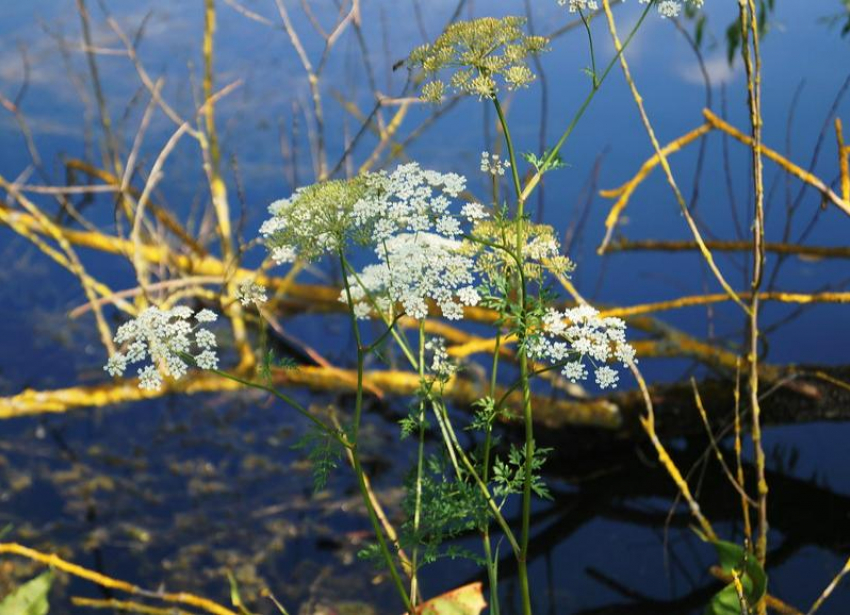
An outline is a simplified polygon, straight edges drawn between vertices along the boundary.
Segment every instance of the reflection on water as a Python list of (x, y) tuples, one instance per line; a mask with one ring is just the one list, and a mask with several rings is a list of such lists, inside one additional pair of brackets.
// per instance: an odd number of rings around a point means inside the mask
[[(120, 408), (2, 423), (0, 443), (0, 526), (14, 522), (16, 540), (62, 552), (81, 564), (150, 587), (186, 588), (228, 601), (227, 570), (235, 576), (247, 597), (268, 585), (285, 604), (313, 613), (324, 603), (347, 603), (352, 612), (368, 612), (363, 604), (394, 604), (380, 573), (356, 559), (369, 523), (349, 514), (357, 499), (344, 471), (317, 497), (313, 497), (309, 470), (290, 447), (304, 427), (293, 415), (257, 397), (206, 396), (200, 400), (168, 399)], [(557, 459), (550, 464), (556, 499), (536, 506), (532, 569), (540, 613), (697, 614), (721, 584), (707, 573), (714, 557), (691, 531), (685, 510), (670, 508), (675, 492), (641, 440), (587, 436), (583, 432), (559, 439)], [(609, 204), (594, 192), (619, 185), (633, 174), (651, 151), (618, 75), (605, 87), (564, 151), (568, 168), (550, 176), (540, 205), (543, 218), (568, 232), (571, 255), (580, 265), (573, 282), (587, 296), (604, 303), (631, 304), (705, 292), (713, 287), (697, 256), (642, 253), (595, 255)], [(313, 167), (303, 113), (310, 94), (298, 59), (278, 25), (273, 3), (256, 0), (243, 5), (274, 24), (270, 28), (222, 3), (216, 57), (218, 84), (243, 79), (242, 86), (218, 106), (229, 183), (242, 186), (243, 236), (252, 237), (268, 202), (311, 180)], [(772, 539), (770, 590), (793, 605), (807, 607), (842, 565), (850, 550), (850, 477), (842, 454), (848, 429), (843, 423), (813, 423), (769, 429)], [(0, 7), (0, 89), (11, 100), (26, 76), (28, 86), (18, 101), (53, 184), (66, 180), (58, 158), (83, 157), (96, 150), (97, 106), (89, 90), (74, 3), (34, 0)], [(832, 110), (847, 119), (850, 105), (843, 99), (848, 42), (817, 21), (837, 3), (779, 1), (774, 26), (764, 43), (765, 142), (831, 181), (838, 173), (831, 132), (817, 145)], [(4, 393), (100, 381), (102, 358), (89, 319), (69, 322), (65, 314), (83, 301), (81, 292), (13, 235), (0, 229), (5, 267), (0, 274), (0, 389)], [(407, 71), (391, 69), (413, 46), (438, 34), (458, 2), (430, 0), (418, 21), (413, 3), (379, 0), (363, 2), (363, 45), (347, 35), (325, 70), (327, 145), (332, 166), (374, 101), (369, 83), (386, 96), (403, 94)], [(183, 114), (193, 109), (199, 82), (202, 3), (149, 0), (143, 3), (105, 3), (123, 30), (139, 37), (139, 56), (152, 75), (164, 77), (163, 94)], [(699, 125), (707, 100), (702, 71), (687, 42), (670, 23), (651, 20), (630, 49), (634, 72), (665, 142)], [(748, 151), (712, 134), (701, 159), (699, 145), (675, 156), (673, 165), (711, 238), (734, 238), (742, 232), (729, 207), (749, 208)], [(540, 150), (540, 135), (555, 136), (586, 93), (587, 42), (575, 30), (557, 38), (553, 52), (544, 57), (545, 83), (515, 96), (508, 106), (522, 151)], [(474, 101), (463, 101), (430, 122), (431, 108), (413, 107), (405, 129), (424, 128), (403, 154), (435, 167), (475, 176), (480, 150), (496, 150), (492, 116)], [(767, 307), (769, 362), (845, 364), (850, 332), (842, 306)], [(846, 226), (835, 209), (820, 210), (820, 197), (768, 167), (770, 235), (818, 245), (846, 245)], [(133, 136), (146, 106), (128, 58), (109, 53), (122, 45), (100, 8), (92, 6), (93, 41), (106, 52), (98, 58), (105, 96), (119, 133)], [(719, 4), (708, 8), (712, 32), (703, 48), (713, 108), (738, 126), (746, 126), (741, 66), (727, 64), (722, 33), (736, 8)], [(705, 437), (676, 440), (676, 453), (697, 483), (705, 511), (727, 538), (741, 538), (737, 498), (707, 456)], [(366, 450), (382, 452), (368, 461), (382, 498), (392, 505), (401, 495), (385, 488), (403, 477), (408, 449), (396, 442), (395, 421), (404, 411), (404, 401), (390, 401), (370, 413)], [(689, 236), (661, 177), (652, 177), (640, 190), (619, 233), (631, 239), (681, 239)], [(843, 290), (847, 282), (847, 261), (770, 257), (768, 273), (776, 287), (795, 291)], [(181, 145), (171, 159), (157, 198), (190, 217), (205, 190), (196, 151)], [(665, 314), (665, 322), (698, 337), (722, 341), (734, 349), (744, 323), (733, 307), (721, 306)], [(11, 178), (25, 171), (31, 159), (12, 114), (0, 115), (0, 172)], [(299, 321), (299, 335), (335, 360), (344, 353), (328, 343), (328, 328), (347, 342), (345, 328), (307, 317)], [(479, 573), (472, 564), (455, 562), (426, 572), (426, 589), (435, 594)], [(646, 361), (644, 370), (656, 382), (706, 372), (684, 360)], [(533, 2), (533, 25), (541, 33), (554, 32), (569, 16), (553, 2)], [(153, 117), (140, 158), (150, 163), (174, 128), (166, 117)], [(94, 258), (89, 267), (117, 290), (132, 283), (128, 266)], [(461, 15), (525, 13), (523, 1), (465, 3)], [(99, 227), (112, 228), (110, 199), (98, 197), (74, 201)], [(839, 614), (850, 611), (850, 591), (840, 588), (820, 612)], [(743, 257), (724, 255), (722, 262), (739, 285), (747, 279)], [(311, 32), (312, 25), (298, 3), (290, 2), (298, 31)], [(336, 12), (334, 2), (309, 2), (320, 20)], [(62, 594), (96, 595), (97, 590), (72, 583)], [(599, 54), (612, 55), (603, 30), (596, 25)], [(303, 37), (311, 58), (321, 51), (318, 37)], [(637, 6), (620, 6), (624, 26), (635, 18)], [(368, 154), (376, 139), (368, 134), (354, 155)], [(12, 571), (0, 564), (0, 594)], [(513, 562), (507, 557), (499, 569), (510, 576)], [(505, 582), (506, 602), (512, 600), (512, 581)], [(473, 189), (486, 195), (484, 178)], [(543, 102), (546, 122), (537, 122)]]

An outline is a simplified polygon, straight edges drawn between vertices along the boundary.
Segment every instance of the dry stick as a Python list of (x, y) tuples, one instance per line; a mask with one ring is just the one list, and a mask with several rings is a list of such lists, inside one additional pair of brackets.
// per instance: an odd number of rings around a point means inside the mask
[(164, 84), (164, 79), (159, 79), (154, 85), (154, 91), (148, 104), (146, 107), (134, 140), (130, 153), (124, 166), (124, 173), (121, 179), (119, 189), (123, 195), (128, 190), (136, 164), (136, 160), (152, 117), (152, 113), (156, 106), (159, 95)]
[[(624, 185), (616, 189), (600, 191), (600, 195), (607, 198), (619, 197), (609, 213), (605, 221), (606, 233), (602, 242), (597, 251), (600, 255), (605, 253), (611, 240), (619, 218), (633, 194), (642, 181), (648, 176), (653, 169), (661, 163), (661, 158), (660, 154), (655, 154), (643, 164), (636, 175)], [(708, 123), (703, 125), (689, 132), (673, 141), (661, 149), (661, 155), (666, 156), (678, 152), (691, 143), (708, 133), (712, 129)]]
[[(75, 319), (93, 309), (93, 305), (105, 305), (123, 303), (119, 300), (140, 295), (144, 290), (140, 287), (136, 287), (120, 291), (112, 292), (107, 296), (104, 296), (94, 302), (89, 302), (81, 305), (71, 310), (68, 314), (70, 318)], [(179, 288), (187, 286), (210, 284), (219, 285), (222, 281), (221, 276), (188, 276), (190, 277), (166, 280), (147, 285), (147, 290), (161, 290)], [(134, 315), (137, 311), (133, 309), (129, 313)]]
[(607, 18), (609, 30), (617, 52), (623, 73), (639, 111), (642, 121), (671, 188), (689, 227), (697, 243), (704, 258), (715, 277), (732, 300), (736, 302), (746, 313), (750, 310), (743, 302), (728, 283), (716, 264), (711, 253), (706, 246), (697, 226), (690, 213), (686, 202), (676, 182), (666, 156), (663, 152), (647, 114), (640, 94), (631, 75), (617, 30), (610, 4), (610, 0), (603, 0), (603, 7)]
[[(638, 186), (642, 183), (653, 169), (661, 164), (661, 157), (657, 152), (645, 162), (634, 177), (618, 188), (600, 191), (601, 196), (608, 198), (618, 198), (606, 219), (606, 235), (598, 250), (600, 254), (609, 249), (613, 234), (619, 219)], [(708, 109), (704, 109), (703, 114), (707, 123), (681, 136), (662, 148), (661, 153), (665, 156), (679, 151), (711, 130), (719, 130), (751, 148), (755, 147), (752, 138), (746, 135)], [(759, 149), (764, 156), (778, 165), (786, 172), (817, 189), (825, 199), (831, 202), (844, 212), (850, 214), (850, 202), (838, 195), (821, 179), (790, 161), (778, 152), (762, 144)], [(845, 156), (850, 155), (850, 149), (847, 148)]]
[(846, 201), (850, 201), (850, 147), (846, 146), (844, 142), (842, 123), (840, 118), (835, 118), (835, 124), (841, 180), (842, 194), (842, 198)]
[[(89, 276), (71, 244), (65, 237), (59, 227), (55, 224), (31, 201), (19, 192), (16, 186), (0, 176), (0, 188), (2, 188), (30, 214), (42, 232), (50, 237), (59, 244), (66, 257), (67, 268), (79, 279), (88, 300), (92, 302), (97, 300), (97, 293), (91, 277)], [(115, 352), (111, 330), (100, 308), (95, 308), (95, 319), (102, 343), (110, 355)], [(19, 220), (14, 220), (15, 225), (19, 224)]]
[[(133, 260), (137, 278), (144, 295), (147, 282), (146, 270), (147, 266), (147, 260), (143, 254), (141, 238), (141, 227), (150, 194), (162, 177), (162, 169), (168, 157), (184, 134), (188, 132), (190, 125), (188, 119), (174, 132), (160, 152), (153, 165), (141, 195), (137, 203), (131, 237)], [(241, 80), (237, 80), (216, 93), (210, 95), (196, 113), (197, 118), (203, 114), (214, 105), (215, 101), (231, 92), (241, 84)]]
[(94, 583), (101, 587), (160, 600), (165, 602), (188, 605), (202, 610), (213, 615), (237, 615), (236, 613), (208, 599), (184, 592), (176, 593), (157, 591), (149, 591), (127, 582), (113, 578), (66, 561), (55, 554), (46, 554), (15, 543), (0, 543), (0, 554), (14, 554), (32, 560)]
[(113, 599), (95, 599), (73, 596), (70, 601), (74, 606), (85, 607), (95, 609), (109, 609), (115, 611), (122, 611), (144, 615), (195, 615), (187, 611), (174, 607), (155, 607), (145, 604), (133, 601), (128, 601)]
[(74, 194), (111, 193), (119, 192), (121, 188), (117, 186), (103, 185), (79, 186), (51, 186), (24, 184), (19, 184), (15, 186), (20, 193), (29, 193), (53, 195)]
[(710, 424), (709, 419), (699, 392), (696, 380), (692, 377), (691, 382), (697, 407), (709, 438), (710, 445), (724, 473), (731, 484), (745, 501), (755, 506), (756, 502), (748, 495), (744, 489), (744, 485), (737, 480), (733, 475), (717, 442)]
[(721, 130), (747, 146), (757, 149), (762, 155), (777, 164), (787, 172), (818, 190), (826, 200), (830, 201), (846, 214), (850, 215), (850, 203), (837, 194), (821, 179), (790, 161), (779, 153), (760, 142), (757, 148), (752, 137), (746, 135), (707, 109), (703, 109), (703, 114), (706, 120), (715, 128)]
[[(738, 359), (736, 366), (736, 383), (734, 391), (734, 448), (736, 459), (736, 477), (738, 482), (742, 488), (746, 489), (745, 475), (743, 470), (742, 451), (742, 437), (740, 403), (740, 359)], [(745, 541), (749, 544), (752, 539), (752, 532), (749, 503), (748, 499), (742, 498), (741, 502)]]
[[(763, 245), (765, 252), (787, 255), (794, 255), (816, 259), (850, 259), (850, 247), (840, 246), (804, 246), (787, 243), (777, 243), (765, 242)], [(698, 245), (694, 242), (689, 241), (647, 240), (633, 240), (621, 239), (609, 244), (606, 248), (607, 252), (632, 251), (652, 251), (673, 252), (698, 250)], [(706, 241), (706, 246), (714, 252), (740, 252), (753, 250), (753, 243), (746, 241), (719, 241)]]
[(850, 573), (850, 558), (848, 560), (843, 568), (824, 590), (809, 610), (806, 615), (813, 615), (829, 597), (846, 574)]
[(226, 4), (241, 14), (248, 18), (267, 26), (274, 26), (273, 21), (254, 12), (233, 0), (223, 0), (225, 4)]
[[(730, 296), (724, 293), (686, 296), (673, 300), (613, 308), (602, 310), (604, 315), (621, 317), (641, 315), (695, 306), (699, 306), (730, 301)], [(755, 295), (759, 300), (774, 301), (784, 303), (809, 304), (814, 303), (850, 303), (850, 292), (795, 293), (791, 292), (773, 291), (775, 292), (760, 292)], [(752, 300), (753, 293), (746, 292), (737, 294), (742, 299)]]
[[(641, 425), (647, 434), (655, 449), (660, 462), (664, 467), (676, 485), (689, 507), (691, 513), (698, 523), (702, 531), (709, 540), (713, 542), (718, 540), (717, 535), (709, 521), (702, 513), (699, 505), (692, 494), (688, 484), (675, 464), (655, 431), (655, 421), (654, 406), (646, 383), (641, 373), (635, 364), (630, 361), (628, 365), (638, 383), (646, 410), (646, 415), (640, 418)], [(609, 0), (603, 0), (606, 6)]]
[[(172, 233), (197, 255), (206, 257), (207, 251), (195, 238), (191, 236), (171, 214), (160, 206), (149, 201), (148, 206), (155, 218), (168, 230)], [(121, 179), (109, 172), (78, 159), (67, 159), (65, 163), (66, 168), (78, 170), (117, 188), (121, 186)], [(126, 193), (131, 197), (139, 197), (140, 191), (129, 185)], [(186, 132), (193, 133), (191, 129)]]
[[(78, 272), (68, 257), (45, 242), (36, 230), (44, 232), (42, 228), (35, 229), (30, 225), (21, 224), (20, 215), (0, 206), (0, 222), (8, 225), (10, 229), (28, 240), (47, 256), (74, 275), (79, 277)], [(113, 291), (84, 272), (82, 278), (102, 297), (112, 296)], [(121, 307), (133, 312), (132, 306), (125, 304)]]
[[(739, 0), (742, 42), (741, 48), (747, 77), (747, 85), (753, 146), (752, 150), (753, 184), (755, 195), (753, 227), (753, 258), (752, 291), (749, 313), (749, 381), (753, 444), (756, 464), (758, 504), (757, 508), (759, 521), (755, 549), (756, 560), (763, 569), (766, 563), (768, 526), (767, 511), (768, 486), (765, 475), (765, 457), (761, 434), (761, 413), (758, 390), (759, 384), (758, 362), (759, 344), (758, 314), (759, 308), (759, 291), (762, 281), (765, 256), (763, 247), (765, 226), (762, 149), (761, 88), (761, 64), (756, 7), (753, 0)], [(762, 599), (756, 606), (760, 615), (766, 614), (766, 605)], [(752, 53), (749, 47), (752, 39)]]
[[(205, 131), (200, 133), (199, 139), (214, 212), (216, 217), (216, 227), (219, 235), (223, 261), (230, 267), (238, 265), (239, 254), (234, 248), (233, 234), (230, 219), (230, 211), (226, 185), (221, 174), (221, 156), (214, 112), (217, 98), (213, 93), (214, 79), (213, 59), (216, 22), (215, 0), (205, 0), (203, 48), (204, 71), (202, 88), (205, 102), (201, 110), (205, 120)], [(232, 301), (228, 302), (227, 297), (237, 297), (238, 289), (230, 274), (226, 278), (225, 291), (222, 297), (222, 310), (229, 318), (236, 346), (240, 356), (240, 365), (237, 371), (250, 369), (255, 364), (255, 358), (250, 346), (241, 303)]]
[[(121, 172), (117, 144), (112, 128), (112, 124), (99, 76), (99, 71), (93, 50), (89, 14), (84, 0), (76, 0), (78, 11), (81, 21), (82, 32), (86, 50), (86, 55), (100, 118), (101, 124), (106, 142), (106, 152), (110, 164), (119, 176)], [(129, 219), (132, 213), (125, 209)]]
[[(317, 179), (322, 180), (327, 177), (327, 165), (324, 138), (324, 120), (321, 95), (319, 88), (319, 78), (304, 48), (298, 35), (293, 26), (283, 0), (275, 0), (285, 30), (298, 56), (307, 75), (313, 104), (314, 117), (316, 124)], [(326, 43), (325, 50), (330, 46)]]

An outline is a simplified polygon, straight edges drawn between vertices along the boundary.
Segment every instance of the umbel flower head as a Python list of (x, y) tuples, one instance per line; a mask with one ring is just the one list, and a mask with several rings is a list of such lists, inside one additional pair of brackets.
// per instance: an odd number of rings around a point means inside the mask
[(451, 212), (452, 199), (457, 198), (466, 186), (466, 179), (461, 175), (422, 169), (418, 163), (408, 163), (399, 166), (390, 173), (382, 172), (369, 175), (364, 179), (370, 188), (353, 207), (353, 222), (361, 232), (368, 232), (371, 236), (372, 244), (378, 247), (386, 240), (399, 233), (433, 232), (453, 239), (461, 234), (461, 220)]
[[(511, 90), (527, 86), (536, 78), (528, 65), (528, 58), (546, 50), (549, 41), (544, 37), (526, 35), (523, 29), (526, 19), (510, 16), (499, 19), (490, 17), (453, 23), (431, 44), (426, 44), (414, 50), (409, 57), (409, 65), (422, 69), (430, 80), (422, 86), (422, 99), (433, 102), (439, 102), (448, 87), (461, 94), (475, 95), (481, 98), (493, 98), (501, 85)], [(444, 68), (454, 71), (447, 84), (437, 76)]]
[(269, 207), (270, 218), (263, 223), (260, 230), (272, 259), (278, 264), (292, 262), (297, 258), (311, 261), (327, 253), (343, 249), (352, 237), (355, 229), (351, 216), (354, 205), (364, 196), (368, 187), (367, 175), (348, 180), (333, 180), (322, 182), (298, 189), (288, 198), (273, 202)]
[[(569, 258), (562, 254), (561, 247), (554, 228), (548, 225), (527, 223), (523, 225), (524, 246), (522, 251), (523, 255), (523, 271), (527, 280), (542, 281), (548, 271), (553, 273), (566, 275), (574, 271), (575, 265)], [(507, 220), (480, 221), (474, 228), (473, 235), (477, 238), (514, 249), (517, 242), (517, 229), (515, 224)], [(516, 264), (512, 257), (503, 250), (495, 248), (486, 250), (480, 253), (477, 260), (479, 269), (491, 279), (505, 276), (510, 270), (515, 269)]]
[(186, 306), (178, 306), (168, 310), (163, 310), (157, 307), (148, 307), (134, 319), (120, 326), (113, 340), (124, 349), (112, 355), (104, 368), (111, 376), (122, 376), (130, 364), (148, 362), (138, 369), (139, 388), (153, 390), (161, 388), (164, 374), (178, 380), (188, 372), (187, 358), (203, 369), (216, 369), (218, 364), (216, 352), (217, 343), (214, 334), (202, 326), (217, 319), (217, 314), (205, 308), (196, 314)]
[[(457, 320), (463, 318), (463, 305), (474, 306), (481, 300), (474, 286), (474, 259), (461, 252), (462, 242), (435, 233), (419, 232), (399, 234), (387, 239), (377, 251), (379, 263), (367, 266), (357, 276), (351, 291), (354, 312), (360, 318), (368, 318), (376, 307), (386, 315), (392, 316), (395, 304), (400, 304), (407, 315), (417, 319), (427, 318), (429, 300), (434, 302), (444, 317), (451, 320)], [(347, 295), (344, 290), (339, 300), (347, 302)]]
[(626, 340), (626, 324), (621, 318), (599, 317), (599, 312), (591, 306), (584, 305), (561, 312), (552, 308), (543, 316), (542, 331), (530, 338), (528, 344), (528, 357), (553, 364), (564, 364), (561, 374), (573, 382), (582, 381), (588, 378), (587, 361), (594, 367), (595, 381), (600, 388), (615, 388), (619, 378), (618, 372), (608, 365), (609, 361), (627, 364), (635, 360), (635, 350)]

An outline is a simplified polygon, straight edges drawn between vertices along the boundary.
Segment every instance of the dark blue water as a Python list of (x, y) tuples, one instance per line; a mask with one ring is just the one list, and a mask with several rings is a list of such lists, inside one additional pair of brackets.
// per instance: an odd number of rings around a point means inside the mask
[[(348, 500), (311, 498), (309, 473), (289, 446), (304, 426), (280, 407), (258, 407), (258, 399), (208, 396), (188, 404), (177, 399), (3, 423), (0, 524), (15, 522), (18, 540), (46, 548), (59, 544), (76, 561), (151, 587), (189, 588), (227, 601), (226, 569), (232, 569), (250, 593), (265, 584), (294, 608), (318, 597), (392, 604), (388, 583), (371, 584), (375, 571), (354, 558), (366, 520), (344, 513), (356, 500), (343, 470), (330, 487)], [(683, 512), (664, 529), (673, 491), (659, 468), (635, 455), (616, 456), (600, 451), (599, 478), (558, 482), (556, 503), (538, 506), (538, 549), (532, 567), (541, 613), (696, 613), (713, 587), (706, 571), (713, 557), (690, 530)], [(584, 218), (569, 255), (580, 265), (573, 279), (581, 293), (599, 303), (628, 305), (720, 290), (697, 254), (619, 253), (597, 256), (610, 202), (597, 196), (586, 206), (588, 178), (602, 155), (596, 189), (616, 187), (632, 176), (652, 151), (625, 83), (616, 68), (563, 150), (568, 167), (546, 177), (543, 219), (563, 231)], [(313, 179), (304, 117), (293, 105), (309, 106), (309, 90), (298, 59), (281, 29), (273, 1), (243, 3), (275, 24), (273, 28), (251, 21), (222, 2), (216, 41), (216, 79), (219, 86), (241, 78), (244, 84), (216, 106), (234, 215), (245, 209), (245, 238), (252, 238), (269, 202)], [(846, 469), (846, 425), (824, 422), (769, 429), (766, 435), (776, 500), (770, 591), (805, 611), (849, 555), (850, 474)], [(825, 123), (827, 128), (813, 172), (832, 184), (839, 174), (830, 111), (850, 122), (850, 102), (839, 96), (850, 73), (850, 42), (820, 19), (842, 10), (840, 2), (779, 0), (763, 45), (764, 141), (808, 169)], [(0, 228), (0, 390), (9, 395), (26, 388), (55, 388), (102, 381), (103, 354), (89, 316), (70, 322), (65, 313), (86, 300), (74, 280), (20, 238)], [(87, 156), (87, 134), (100, 135), (73, 1), (34, 0), (0, 6), (0, 89), (13, 99), (23, 79), (23, 52), (31, 70), (22, 106), (51, 183), (65, 182), (62, 158)], [(660, 141), (666, 142), (701, 124), (707, 94), (695, 54), (673, 24), (651, 17), (627, 53)], [(154, 78), (164, 77), (163, 94), (180, 113), (191, 114), (201, 75), (202, 2), (105, 3), (122, 27), (132, 34), (147, 17), (138, 55)], [(587, 38), (577, 29), (557, 39), (543, 61), (546, 97), (540, 83), (506, 101), (515, 139), (521, 151), (540, 151), (541, 104), (545, 102), (545, 142), (556, 139), (589, 91)], [(711, 238), (737, 239), (729, 198), (735, 200), (745, 239), (751, 202), (749, 149), (730, 141), (730, 198), (720, 134), (711, 134), (698, 172), (699, 143), (672, 157), (672, 169), (689, 200), (697, 187), (696, 213)], [(474, 192), (486, 199), (488, 181), (477, 172), (480, 151), (498, 149), (492, 113), (480, 102), (465, 99), (409, 145), (405, 154), (423, 165), (468, 175)], [(769, 334), (768, 361), (777, 364), (846, 364), (850, 334), (846, 306), (824, 305), (806, 308), (768, 304), (762, 315), (766, 326), (796, 316)], [(384, 95), (402, 95), (407, 72), (390, 68), (423, 40), (412, 3), (375, 0), (363, 3), (363, 36), (378, 87)], [(835, 206), (820, 210), (820, 197), (766, 162), (769, 241), (782, 240), (788, 205), (796, 205), (790, 236), (796, 241), (815, 217), (806, 244), (845, 246), (850, 221)], [(333, 98), (340, 93), (367, 114), (373, 103), (359, 46), (350, 32), (340, 39), (327, 66), (324, 87), (328, 161), (334, 167), (358, 124)], [(735, 3), (710, 2), (703, 54), (711, 80), (711, 107), (746, 132), (748, 119), (742, 65), (727, 63), (724, 31), (736, 13)], [(656, 171), (636, 193), (617, 232), (631, 239), (691, 239), (663, 175)], [(102, 54), (97, 59), (111, 116), (128, 149), (148, 101), (127, 58)], [(156, 197), (184, 217), (207, 196), (196, 146), (187, 140), (171, 155)], [(850, 273), (846, 260), (786, 259), (776, 279), (776, 288), (796, 292), (845, 289)], [(737, 307), (724, 304), (664, 313), (664, 321), (699, 337), (741, 343), (744, 321)], [(370, 446), (387, 457), (373, 460), (379, 487), (396, 485), (405, 465), (385, 462), (410, 452), (395, 442), (395, 425), (376, 414), (369, 424)], [(290, 325), (335, 362), (345, 364), (349, 338), (345, 324), (304, 318)], [(11, 180), (27, 169), (30, 158), (13, 116), (0, 113), (0, 173)], [(726, 537), (739, 537), (734, 494), (708, 478), (701, 496)], [(90, 271), (117, 290), (134, 286), (131, 267), (117, 259), (81, 252)], [(426, 589), (436, 594), (478, 574), (472, 564), (450, 563), (427, 572)], [(531, 20), (537, 33), (549, 34), (571, 19), (554, 1), (534, 1)], [(157, 112), (148, 130), (141, 158), (148, 169), (175, 126)], [(673, 382), (692, 372), (690, 362), (646, 359), (642, 367), (652, 382)], [(430, 39), (437, 35), (457, 4), (452, 0), (423, 3), (422, 25)], [(462, 17), (525, 13), (523, 1), (468, 2)], [(298, 3), (286, 3), (314, 64), (322, 47)], [(106, 49), (122, 47), (95, 4), (91, 9), (94, 43)], [(84, 211), (98, 227), (114, 231), (111, 199), (97, 196)], [(720, 254), (718, 262), (734, 287), (746, 288), (746, 258)], [(290, 135), (297, 117), (297, 162), (290, 166), (280, 152), (280, 134)], [(612, 56), (602, 18), (592, 26), (600, 66)], [(414, 105), (398, 134), (403, 139), (434, 110)], [(839, 614), (850, 611), (850, 593), (840, 588), (821, 612)], [(623, 35), (641, 8), (633, 1), (617, 9)], [(332, 2), (309, 1), (326, 28), (336, 10)], [(368, 135), (354, 151), (355, 168), (370, 153), (376, 139)], [(706, 444), (691, 442), (681, 458), (696, 458)], [(45, 197), (32, 197), (51, 212), (56, 203)], [(57, 48), (60, 37), (68, 45), (67, 62)], [(250, 266), (262, 257), (257, 249), (245, 257)], [(402, 400), (389, 403), (389, 411), (404, 412)], [(93, 596), (92, 589), (73, 584), (73, 590)], [(505, 580), (506, 601), (510, 603), (512, 580)], [(605, 578), (636, 592), (630, 596)], [(244, 202), (233, 187), (238, 176)], [(768, 255), (769, 275), (778, 259)]]

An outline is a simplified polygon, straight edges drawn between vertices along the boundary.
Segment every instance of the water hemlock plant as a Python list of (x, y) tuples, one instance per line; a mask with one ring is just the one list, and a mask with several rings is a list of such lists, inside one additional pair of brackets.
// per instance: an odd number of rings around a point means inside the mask
[[(536, 79), (528, 60), (548, 50), (548, 39), (527, 34), (523, 17), (481, 18), (452, 24), (434, 42), (413, 50), (407, 64), (418, 75), (422, 99), (439, 104), (447, 92), (474, 97), (495, 109), (508, 158), (483, 152), (479, 169), (490, 178), (509, 176), (512, 192), (507, 202), (482, 203), (469, 200), (466, 177), (406, 163), (391, 170), (317, 182), (271, 204), (259, 234), (272, 262), (282, 266), (330, 259), (341, 273), (340, 301), (346, 306), (354, 342), (352, 351), (357, 377), (353, 406), (331, 420), (319, 417), (273, 385), (273, 355), (263, 348), (258, 380), (217, 370), (214, 335), (190, 322), (193, 312), (187, 308), (147, 311), (118, 331), (119, 350), (106, 367), (111, 374), (122, 373), (129, 363), (151, 358), (151, 363), (140, 372), (140, 386), (155, 388), (195, 366), (269, 393), (302, 414), (312, 428), (302, 444), (316, 470), (317, 487), (323, 487), (341, 460), (348, 459), (374, 533), (375, 543), (363, 553), (387, 569), (403, 607), (411, 614), (423, 603), (420, 568), (446, 557), (470, 557), (487, 569), (491, 613), (500, 614), (498, 561), (506, 549), (515, 557), (522, 615), (531, 615), (533, 602), (528, 567), (532, 501), (550, 496), (541, 472), (550, 451), (535, 444), (532, 382), (549, 371), (573, 382), (592, 382), (601, 389), (617, 387), (621, 366), (633, 366), (637, 360), (623, 320), (605, 317), (587, 303), (564, 309), (550, 285), (553, 279), (566, 279), (574, 268), (551, 226), (530, 223), (524, 206), (544, 174), (564, 167), (560, 152), (620, 54), (598, 73), (588, 26), (593, 80), (586, 97), (556, 143), (542, 152), (519, 157), (499, 96), (529, 86)], [(376, 506), (362, 462), (360, 433), (365, 407), (364, 365), (369, 357), (382, 358), (389, 344), (419, 377), (419, 386), (400, 425), (399, 437), (411, 443), (415, 461), (405, 482), (404, 521), (396, 536)], [(463, 320), (466, 311), (480, 305), (495, 312), (493, 347), (514, 346), (519, 375), (510, 383), (499, 352), (493, 352), (487, 393), (473, 404), (474, 414), (464, 427), (444, 394), (464, 365), (449, 355), (441, 338), (425, 325), (429, 318)], [(496, 448), (495, 423), (509, 419), (522, 421), (525, 438), (517, 445)], [(241, 283), (237, 296), (242, 305), (262, 307), (267, 289), (253, 280)], [(472, 531), (481, 536), (480, 551), (461, 550), (447, 542)], [(569, 1), (569, 10), (580, 13), (586, 26), (596, 1)], [(502, 511), (514, 499), (522, 515), (517, 528), (509, 522)], [(460, 429), (475, 432), (476, 448), (469, 450), (461, 444)], [(678, 2), (657, 2), (660, 14), (673, 17)], [(626, 42), (631, 40), (652, 5), (648, 3)], [(203, 311), (193, 317), (200, 324), (213, 319)], [(426, 451), (429, 434), (439, 445), (436, 451)]]

